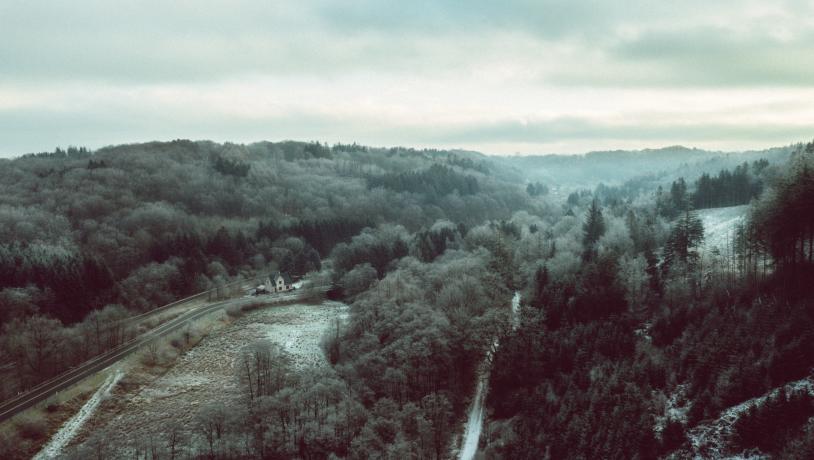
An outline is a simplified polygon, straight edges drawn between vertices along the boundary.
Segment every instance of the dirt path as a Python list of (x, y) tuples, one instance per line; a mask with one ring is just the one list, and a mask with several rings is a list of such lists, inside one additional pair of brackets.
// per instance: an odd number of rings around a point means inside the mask
[[(496, 349), (499, 343), (496, 337), (493, 347), (487, 354), (477, 373), (478, 379), (477, 389), (470, 408), (459, 455), (459, 460), (472, 460), (475, 456), (478, 450), (480, 437), (484, 420), (484, 407), (486, 394), (488, 387), (489, 376), (491, 371), (491, 360), (492, 350)], [(520, 296), (519, 292), (515, 292), (511, 301), (511, 319), (512, 329), (516, 329), (520, 324), (520, 317), (519, 313), (520, 303)]]

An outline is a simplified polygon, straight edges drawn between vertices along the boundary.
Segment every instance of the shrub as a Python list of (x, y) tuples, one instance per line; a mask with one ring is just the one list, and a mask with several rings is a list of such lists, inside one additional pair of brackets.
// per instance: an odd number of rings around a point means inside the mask
[(242, 308), (238, 305), (230, 305), (226, 310), (227, 315), (232, 318), (236, 318), (242, 315)]
[(61, 408), (60, 404), (56, 402), (49, 402), (46, 406), (46, 411), (49, 413), (53, 413), (57, 411)]
[(36, 440), (43, 439), (47, 432), (47, 425), (43, 416), (38, 414), (30, 414), (21, 417), (15, 424), (16, 427), (20, 436), (25, 439)]

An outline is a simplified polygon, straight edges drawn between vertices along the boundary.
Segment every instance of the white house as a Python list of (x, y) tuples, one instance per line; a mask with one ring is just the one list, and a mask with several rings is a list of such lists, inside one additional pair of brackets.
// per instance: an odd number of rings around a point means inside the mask
[(270, 275), (265, 284), (266, 290), (273, 293), (276, 292), (284, 292), (289, 291), (294, 289), (290, 277), (285, 273), (279, 272), (275, 272)]

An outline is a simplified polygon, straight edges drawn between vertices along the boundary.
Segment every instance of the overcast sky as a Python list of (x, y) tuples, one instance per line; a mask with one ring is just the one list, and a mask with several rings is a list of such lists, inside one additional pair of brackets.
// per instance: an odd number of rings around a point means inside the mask
[(72, 1), (0, 0), (0, 157), (75, 145), (95, 147), (119, 143), (184, 138), (242, 142), (291, 139), (384, 145), (475, 149), (487, 153), (568, 153), (617, 148), (645, 148), (677, 144), (733, 151), (781, 145), (814, 138), (814, 1), (652, 0), (600, 1), (312, 1)]

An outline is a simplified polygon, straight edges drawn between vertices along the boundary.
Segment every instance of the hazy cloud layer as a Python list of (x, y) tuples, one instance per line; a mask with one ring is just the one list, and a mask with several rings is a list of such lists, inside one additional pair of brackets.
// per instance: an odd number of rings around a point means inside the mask
[(814, 118), (814, 7), (809, 1), (690, 1), (677, 2), (549, 1), (284, 2), (243, 0), (226, 2), (90, 1), (63, 2), (7, 1), (0, 5), (0, 156), (50, 149), (57, 145), (77, 144), (95, 147), (109, 143), (184, 137), (242, 141), (289, 138), (470, 148), (499, 153), (570, 152), (619, 147), (647, 147), (678, 142), (713, 148), (751, 148), (810, 138)]

